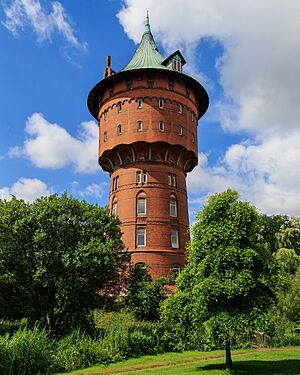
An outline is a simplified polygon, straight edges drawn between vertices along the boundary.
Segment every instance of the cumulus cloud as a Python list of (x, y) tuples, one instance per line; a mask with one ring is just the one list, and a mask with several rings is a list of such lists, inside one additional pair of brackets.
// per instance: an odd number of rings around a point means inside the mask
[(107, 183), (101, 183), (99, 184), (93, 183), (89, 185), (84, 188), (86, 189), (80, 191), (79, 194), (80, 196), (85, 197), (92, 197), (101, 198), (104, 196), (105, 190), (107, 186)]
[(19, 30), (24, 31), (26, 27), (31, 27), (37, 36), (38, 41), (42, 42), (46, 40), (51, 41), (52, 37), (55, 32), (60, 33), (68, 43), (70, 45), (78, 49), (83, 50), (87, 49), (87, 44), (79, 41), (76, 35), (69, 16), (60, 2), (56, 1), (51, 2), (51, 11), (48, 13), (39, 0), (14, 0), (9, 2), (5, 1), (1, 1), (6, 18), (2, 23), (15, 37), (18, 36)]
[[(240, 144), (235, 144), (229, 147), (222, 158), (218, 162), (211, 166), (209, 163), (209, 156), (202, 154), (199, 155), (199, 164), (188, 177), (188, 187), (190, 192), (195, 196), (199, 196), (222, 191), (228, 188), (233, 188), (240, 191), (243, 199), (248, 200), (255, 204), (261, 211), (270, 214), (276, 213), (281, 214), (299, 215), (300, 209), (300, 171), (299, 167), (300, 153), (300, 131), (295, 131), (284, 137), (277, 135), (273, 135), (265, 138), (259, 142), (251, 143), (250, 141)], [(191, 204), (203, 203), (202, 198), (189, 200)]]
[(62, 168), (68, 165), (73, 165), (76, 172), (83, 173), (94, 173), (100, 170), (97, 163), (98, 133), (98, 125), (93, 121), (82, 122), (80, 126), (80, 130), (77, 138), (68, 133), (64, 128), (57, 124), (51, 123), (45, 119), (41, 113), (35, 113), (27, 119), (25, 130), (27, 137), (22, 147), (12, 147), (9, 151), (10, 157), (22, 156), (28, 158), (36, 167), (43, 168), (57, 169)]
[(36, 199), (42, 196), (46, 196), (51, 194), (51, 189), (42, 181), (36, 178), (31, 179), (22, 177), (10, 187), (6, 187), (0, 188), (0, 199), (10, 200), (14, 196), (20, 199), (24, 199), (25, 201), (32, 202)]
[(220, 121), (223, 127), (232, 130), (247, 130), (254, 134), (270, 132), (288, 132), (299, 127), (300, 111), (299, 101), (300, 93), (300, 76), (297, 71), (300, 64), (300, 4), (298, 0), (289, 0), (288, 7), (284, 0), (245, 1), (229, 0), (225, 1), (215, 0), (187, 0), (183, 4), (181, 0), (165, 0), (158, 3), (154, 0), (125, 0), (123, 9), (118, 14), (119, 19), (129, 37), (137, 43), (142, 35), (146, 9), (150, 11), (152, 28), (156, 38), (169, 51), (181, 47), (185, 53), (201, 67), (202, 54), (195, 59), (195, 50), (207, 38), (220, 42), (224, 49), (222, 54), (214, 64), (220, 75), (220, 81), (226, 97), (219, 103)]
[(251, 201), (264, 212), (271, 213), (286, 213), (299, 216), (300, 208), (300, 171), (299, 167), (300, 153), (299, 143), (300, 139), (300, 76), (298, 72), (300, 64), (300, 1), (291, 0), (287, 3), (283, 0), (245, 1), (229, 0), (186, 0), (183, 5), (182, 0), (166, 0), (159, 2), (152, 0), (124, 0), (124, 5), (118, 15), (120, 21), (129, 37), (137, 43), (143, 31), (146, 9), (150, 11), (151, 25), (155, 37), (169, 53), (180, 47), (189, 61), (187, 72), (196, 77), (204, 63), (203, 42), (217, 42), (222, 47), (213, 64), (219, 78), (217, 84), (221, 87), (222, 95), (215, 95), (214, 86), (209, 86), (211, 101), (210, 112), (206, 116), (206, 121), (218, 121), (225, 131), (248, 134), (248, 139), (244, 142), (230, 146), (216, 162), (211, 162), (208, 155), (200, 154), (199, 164), (188, 178), (188, 186), (194, 197), (190, 200), (191, 204), (202, 204), (206, 194), (221, 191), (229, 187), (240, 190), (243, 198)]

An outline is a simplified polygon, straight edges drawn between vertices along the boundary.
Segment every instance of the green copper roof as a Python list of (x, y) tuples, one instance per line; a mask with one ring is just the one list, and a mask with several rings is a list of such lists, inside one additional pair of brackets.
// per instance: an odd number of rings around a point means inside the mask
[(159, 52), (150, 29), (149, 18), (147, 12), (147, 17), (145, 26), (145, 30), (141, 40), (141, 42), (134, 55), (131, 60), (123, 70), (123, 71), (135, 69), (146, 68), (157, 68), (171, 70), (165, 66), (161, 64), (164, 60), (163, 56)]

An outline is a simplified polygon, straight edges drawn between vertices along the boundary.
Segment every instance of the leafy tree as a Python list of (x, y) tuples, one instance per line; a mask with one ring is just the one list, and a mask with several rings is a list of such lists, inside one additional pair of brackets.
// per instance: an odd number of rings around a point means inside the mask
[(290, 219), (289, 224), (288, 226), (281, 227), (279, 231), (278, 231), (276, 235), (279, 246), (279, 248), (285, 248), (294, 249), (297, 254), (300, 255), (300, 218), (296, 217)]
[(269, 216), (264, 214), (258, 215), (258, 220), (260, 228), (259, 233), (262, 238), (263, 242), (265, 242), (269, 250), (273, 253), (277, 251), (281, 246), (278, 242), (277, 234), (280, 230), (289, 226), (290, 220), (289, 216), (283, 215), (275, 215)]
[(60, 197), (55, 195), (41, 198), (30, 204), (14, 198), (10, 201), (0, 201), (0, 317), (10, 319), (16, 319), (27, 317), (32, 324), (39, 320), (53, 335), (62, 335), (77, 327), (88, 329), (92, 324), (91, 311), (97, 304), (104, 289), (112, 286), (116, 287), (129, 256), (123, 250), (118, 220), (114, 217), (110, 217), (107, 210), (72, 198), (65, 194)]
[(258, 215), (254, 207), (249, 204), (238, 200), (238, 193), (232, 190), (228, 190), (222, 193), (214, 195), (209, 198), (208, 203), (198, 215), (193, 230), (193, 240), (189, 251), (188, 264), (178, 278), (176, 292), (163, 304), (162, 315), (162, 320), (181, 335), (185, 335), (189, 341), (202, 340), (202, 345), (208, 344), (212, 347), (226, 347), (226, 369), (232, 369), (231, 348), (231, 343), (240, 340), (251, 337), (256, 330), (267, 326), (269, 319), (268, 309), (275, 298), (274, 290), (277, 282), (278, 267), (274, 258), (257, 240), (257, 228)]
[(159, 278), (153, 281), (146, 267), (146, 269), (139, 267), (134, 267), (132, 270), (128, 291), (125, 301), (127, 306), (132, 310), (137, 319), (142, 320), (147, 320), (154, 321), (159, 319), (159, 312), (162, 301), (166, 298), (167, 290), (165, 286), (166, 280), (162, 278)]

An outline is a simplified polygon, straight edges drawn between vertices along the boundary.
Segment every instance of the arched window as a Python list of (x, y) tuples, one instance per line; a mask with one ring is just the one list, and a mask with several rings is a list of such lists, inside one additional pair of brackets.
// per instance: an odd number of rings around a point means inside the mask
[(146, 195), (142, 190), (137, 196), (136, 203), (136, 212), (138, 216), (142, 216), (146, 215), (147, 208)]
[(164, 132), (165, 128), (165, 126), (164, 122), (160, 121), (162, 122), (159, 122), (159, 130), (162, 132)]
[(117, 105), (118, 111), (118, 112), (122, 112), (122, 103), (120, 102), (119, 101)]
[(170, 197), (169, 204), (169, 208), (170, 216), (175, 217), (177, 217), (177, 201), (176, 196), (172, 194)]
[(179, 274), (181, 270), (181, 266), (178, 264), (173, 264), (172, 268), (171, 266), (171, 271), (173, 275), (177, 275)]
[(139, 262), (135, 264), (135, 268), (142, 269), (140, 270), (145, 270), (147, 269), (147, 265), (146, 264), (142, 262)]
[(162, 109), (164, 108), (164, 103), (165, 105), (164, 99), (159, 99), (159, 108)]
[(117, 201), (118, 200), (114, 199), (112, 204), (112, 208), (111, 213), (112, 215), (117, 216)]
[(137, 131), (142, 131), (143, 129), (143, 125), (142, 121), (138, 120), (140, 121), (137, 121)]
[(103, 138), (105, 143), (107, 140), (107, 131), (105, 131), (104, 134)]
[(182, 114), (183, 112), (183, 107), (181, 103), (178, 103), (178, 113)]
[(181, 126), (179, 126), (179, 135), (182, 136), (183, 134), (183, 127)]
[(122, 134), (122, 125), (121, 124), (117, 126), (117, 134), (120, 135)]

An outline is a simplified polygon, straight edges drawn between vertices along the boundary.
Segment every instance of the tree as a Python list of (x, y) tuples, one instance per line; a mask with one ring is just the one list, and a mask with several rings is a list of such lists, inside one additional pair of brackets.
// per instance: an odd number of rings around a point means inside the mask
[(260, 228), (259, 233), (263, 240), (266, 244), (269, 250), (273, 253), (279, 249), (280, 245), (278, 242), (277, 233), (281, 230), (288, 227), (290, 223), (290, 218), (286, 215), (275, 215), (269, 216), (264, 214), (258, 215), (258, 220)]
[(294, 249), (297, 254), (300, 255), (300, 218), (296, 217), (289, 219), (289, 225), (287, 226), (281, 227), (277, 234), (276, 235), (279, 246), (279, 248), (285, 248)]
[(126, 304), (133, 312), (137, 319), (142, 320), (157, 321), (159, 317), (160, 306), (162, 302), (166, 298), (167, 292), (166, 283), (166, 279), (160, 278), (152, 280), (147, 268), (145, 269), (137, 266), (132, 269), (127, 296), (125, 299)]
[(210, 347), (226, 347), (226, 369), (232, 369), (231, 346), (235, 341), (251, 337), (256, 330), (267, 326), (269, 319), (268, 310), (274, 300), (278, 269), (276, 261), (269, 251), (257, 241), (258, 226), (257, 228), (258, 215), (254, 207), (247, 203), (238, 201), (238, 193), (232, 190), (228, 190), (220, 194), (213, 195), (209, 198), (208, 203), (198, 215), (196, 223), (193, 228), (193, 238), (189, 251), (187, 267), (183, 270), (178, 278), (176, 292), (163, 304), (162, 315), (162, 320), (174, 330), (178, 329), (179, 334), (186, 336), (189, 341), (202, 339), (202, 345), (210, 345)]
[(114, 217), (110, 217), (106, 209), (77, 200), (64, 194), (60, 197), (55, 195), (41, 198), (30, 204), (14, 198), (10, 201), (0, 201), (0, 314), (2, 318), (15, 319), (27, 317), (32, 324), (37, 321), (44, 325), (54, 335), (62, 335), (78, 327), (87, 329), (92, 324), (91, 311), (98, 303), (102, 290), (112, 285), (116, 286), (129, 255), (124, 252), (118, 220)]

